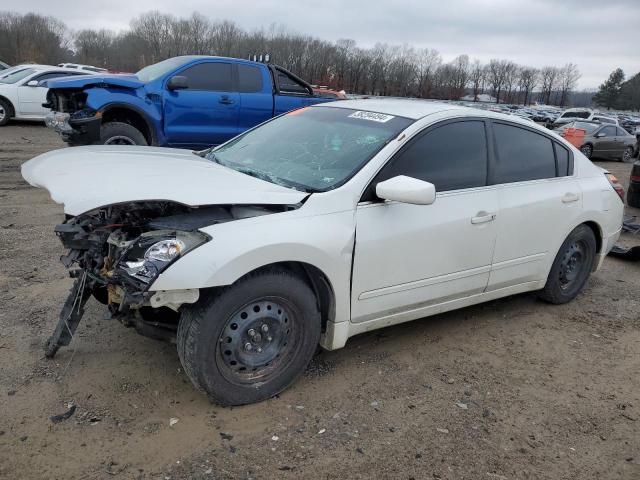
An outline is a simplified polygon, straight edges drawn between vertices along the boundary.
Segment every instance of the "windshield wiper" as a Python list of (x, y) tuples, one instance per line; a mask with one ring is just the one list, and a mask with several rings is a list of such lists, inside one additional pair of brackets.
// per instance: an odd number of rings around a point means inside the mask
[(268, 173), (256, 170), (251, 169), (246, 167), (234, 166), (228, 166), (237, 171), (259, 179), (285, 187), (290, 188), (307, 193), (313, 193), (314, 190), (304, 185), (294, 182), (289, 181)]

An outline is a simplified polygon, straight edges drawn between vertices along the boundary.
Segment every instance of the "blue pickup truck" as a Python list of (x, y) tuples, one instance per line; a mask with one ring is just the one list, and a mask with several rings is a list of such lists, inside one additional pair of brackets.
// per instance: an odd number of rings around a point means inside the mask
[(46, 119), (47, 125), (57, 130), (70, 145), (102, 144), (151, 145), (196, 148), (218, 145), (246, 130), (279, 114), (301, 107), (334, 100), (315, 95), (310, 85), (282, 67), (238, 59), (208, 56), (181, 56), (168, 59), (144, 68), (134, 75), (96, 75), (49, 81), (46, 107), (52, 110)]

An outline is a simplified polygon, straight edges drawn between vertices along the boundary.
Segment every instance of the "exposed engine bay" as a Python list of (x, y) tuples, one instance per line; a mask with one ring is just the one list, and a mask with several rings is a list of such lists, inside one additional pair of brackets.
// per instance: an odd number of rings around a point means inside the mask
[(169, 201), (146, 201), (109, 205), (66, 220), (55, 227), (55, 232), (68, 252), (60, 258), (75, 282), (63, 307), (57, 327), (47, 344), (46, 353), (48, 357), (54, 356), (60, 346), (68, 346), (82, 317), (87, 300), (92, 296), (108, 307), (107, 318), (117, 319), (126, 326), (133, 327), (141, 334), (159, 339), (171, 341), (175, 339), (181, 305), (197, 302), (199, 295), (199, 289), (150, 292), (149, 287), (162, 272), (182, 256), (210, 240), (209, 236), (198, 229), (225, 222), (285, 211), (298, 206), (280, 205), (244, 205), (191, 207)]

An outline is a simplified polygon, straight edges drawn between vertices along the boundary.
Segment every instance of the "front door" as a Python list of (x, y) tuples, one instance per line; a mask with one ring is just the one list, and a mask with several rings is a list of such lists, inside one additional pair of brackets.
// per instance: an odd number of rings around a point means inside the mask
[(188, 67), (174, 75), (187, 77), (187, 88), (176, 90), (165, 90), (163, 95), (164, 111), (164, 130), (168, 143), (173, 145), (201, 147), (221, 144), (238, 134), (238, 127), (240, 98), (235, 85), (232, 64), (224, 62), (204, 62)]
[(603, 127), (598, 131), (596, 133), (597, 138), (594, 144), (593, 156), (597, 156), (599, 155), (608, 157), (614, 155), (616, 151), (616, 126), (608, 125)]
[[(352, 304), (352, 322), (361, 322), (381, 318), (484, 292), (488, 281), (496, 234), (495, 223), (498, 205), (497, 187), (487, 187), (488, 146), (486, 141), (485, 122), (480, 119), (448, 122), (431, 127), (414, 139), (389, 161), (370, 185), (356, 211), (356, 241), (353, 271)], [(404, 175), (431, 182), (436, 186), (436, 201), (430, 205), (414, 205), (396, 202), (382, 202), (375, 197), (375, 184), (398, 175)]]

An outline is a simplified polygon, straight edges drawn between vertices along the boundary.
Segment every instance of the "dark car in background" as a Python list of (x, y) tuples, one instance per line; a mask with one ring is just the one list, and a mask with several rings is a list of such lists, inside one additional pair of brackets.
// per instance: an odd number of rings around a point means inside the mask
[(587, 158), (610, 158), (617, 159), (627, 162), (631, 161), (633, 156), (636, 138), (619, 126), (589, 121), (574, 121), (565, 124), (555, 130), (559, 133), (568, 128), (575, 128), (585, 130), (586, 134), (582, 145), (580, 149)]
[(634, 162), (630, 176), (629, 186), (627, 193), (627, 204), (633, 207), (640, 208), (640, 158)]

